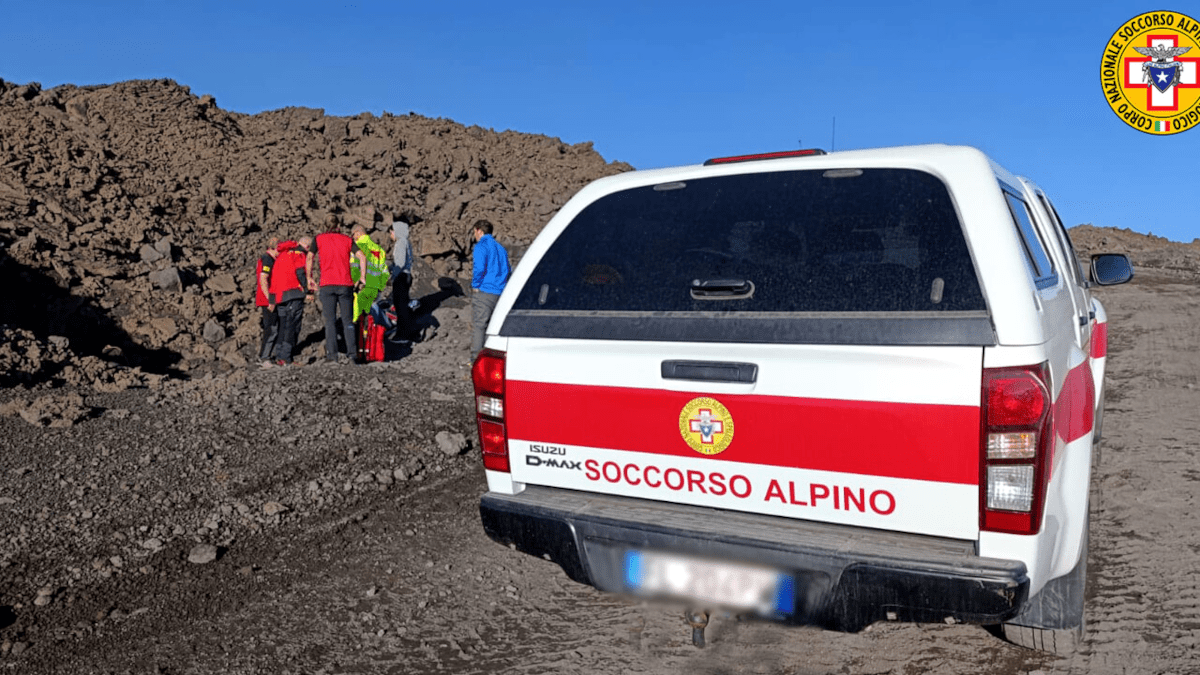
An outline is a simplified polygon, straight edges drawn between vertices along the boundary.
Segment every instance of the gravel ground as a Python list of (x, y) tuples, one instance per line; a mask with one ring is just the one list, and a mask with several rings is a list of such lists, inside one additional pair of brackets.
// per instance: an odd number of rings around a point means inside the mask
[(1200, 370), (1194, 327), (1199, 306), (1193, 281), (1142, 272), (1132, 285), (1101, 291), (1112, 321), (1106, 437), (1094, 469), (1087, 615), (1091, 638), (1085, 650), (1067, 660), (1020, 649), (975, 626), (880, 624), (853, 635), (716, 617), (708, 629), (708, 649), (694, 649), (679, 608), (636, 603), (572, 583), (554, 564), (491, 543), (481, 531), (476, 504), (485, 487), (474, 434), (461, 324), (453, 306), (442, 310), (441, 336), (398, 362), (373, 365), (251, 369), (111, 393), (64, 389), (0, 391), (0, 432), (6, 447), (0, 461), (0, 671), (18, 673), (764, 673), (781, 674), (1046, 673), (1200, 673), (1196, 506), (1197, 459), (1194, 444)]

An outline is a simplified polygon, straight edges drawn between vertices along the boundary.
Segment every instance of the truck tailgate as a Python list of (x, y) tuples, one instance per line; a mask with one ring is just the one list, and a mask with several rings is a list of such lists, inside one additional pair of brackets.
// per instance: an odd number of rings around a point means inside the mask
[[(515, 482), (961, 539), (976, 539), (979, 525), (979, 451), (982, 348), (971, 346), (887, 346), (670, 343), (510, 338), (507, 351), (508, 427), (512, 477)], [(663, 364), (693, 364), (673, 372)]]

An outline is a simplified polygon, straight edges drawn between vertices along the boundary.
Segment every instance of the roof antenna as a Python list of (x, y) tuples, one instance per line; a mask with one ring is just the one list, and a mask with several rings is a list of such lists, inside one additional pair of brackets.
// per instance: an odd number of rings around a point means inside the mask
[(836, 150), (836, 117), (834, 115), (832, 124), (831, 147), (831, 152)]

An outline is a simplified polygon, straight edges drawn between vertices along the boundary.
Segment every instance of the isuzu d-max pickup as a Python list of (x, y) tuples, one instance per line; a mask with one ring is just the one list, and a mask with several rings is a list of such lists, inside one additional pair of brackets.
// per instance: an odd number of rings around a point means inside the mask
[(1087, 278), (1046, 192), (972, 148), (932, 145), (842, 152), (800, 151), (709, 160), (703, 165), (625, 173), (588, 184), (551, 219), (520, 261), (489, 322), (485, 348), (473, 365), (478, 426), (488, 488), (480, 504), (483, 527), (493, 540), (554, 561), (573, 579), (606, 591), (685, 602), (700, 646), (708, 609), (717, 609), (852, 632), (878, 621), (959, 622), (994, 625), (1018, 645), (1069, 652), (1082, 637), (1090, 471), (1103, 408), (1107, 318), (1091, 287), (1128, 281), (1134, 273), (1124, 254), (1093, 255)]

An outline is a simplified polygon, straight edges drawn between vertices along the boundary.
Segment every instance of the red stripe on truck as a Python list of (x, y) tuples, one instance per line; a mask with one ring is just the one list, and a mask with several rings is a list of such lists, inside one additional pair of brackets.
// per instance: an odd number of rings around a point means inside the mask
[(1054, 422), (1055, 434), (1060, 437), (1067, 443), (1073, 442), (1091, 432), (1094, 422), (1095, 391), (1092, 371), (1087, 360), (1069, 371), (1054, 406)]
[[(727, 408), (733, 420), (734, 436), (730, 446), (712, 459), (775, 466), (972, 485), (979, 484), (979, 406), (859, 401), (724, 394), (711, 395)], [(703, 394), (651, 389), (574, 385), (509, 380), (506, 400), (509, 439), (612, 449), (673, 456), (704, 457), (686, 444), (679, 430), (679, 416), (686, 403)]]
[(1091, 346), (1090, 350), (1092, 358), (1105, 358), (1107, 353), (1108, 331), (1107, 322), (1095, 324), (1092, 331), (1091, 338)]

